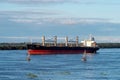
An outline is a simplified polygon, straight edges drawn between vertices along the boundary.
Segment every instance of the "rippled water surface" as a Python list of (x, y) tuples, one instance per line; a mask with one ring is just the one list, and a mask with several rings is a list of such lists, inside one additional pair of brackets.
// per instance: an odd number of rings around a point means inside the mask
[(30, 56), (31, 60), (32, 61), (27, 61), (26, 59), (27, 55), (27, 51), (25, 50), (8, 50), (0, 51), (0, 80), (120, 80), (120, 50), (119, 48), (117, 49), (100, 49), (97, 54), (87, 54), (87, 62), (81, 61), (81, 59), (83, 55), (81, 54), (73, 54), (65, 55), (67, 54), (61, 55), (34, 55)]

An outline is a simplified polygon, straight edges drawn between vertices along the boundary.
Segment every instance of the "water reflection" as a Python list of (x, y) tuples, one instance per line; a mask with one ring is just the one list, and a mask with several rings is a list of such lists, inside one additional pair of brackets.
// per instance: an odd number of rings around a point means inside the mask
[(26, 61), (30, 61), (31, 59), (29, 54), (28, 54), (26, 59), (28, 60)]

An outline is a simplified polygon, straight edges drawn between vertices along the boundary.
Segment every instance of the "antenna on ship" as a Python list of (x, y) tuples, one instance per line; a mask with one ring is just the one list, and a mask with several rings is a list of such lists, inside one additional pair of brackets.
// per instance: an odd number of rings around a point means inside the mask
[(32, 38), (30, 38), (30, 44), (32, 44)]
[(96, 40), (94, 38), (91, 33), (90, 36), (89, 40), (94, 41)]

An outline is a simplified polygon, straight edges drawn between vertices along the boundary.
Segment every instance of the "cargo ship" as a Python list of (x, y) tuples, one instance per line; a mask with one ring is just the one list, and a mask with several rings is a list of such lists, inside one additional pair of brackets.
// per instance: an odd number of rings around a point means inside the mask
[(31, 55), (42, 55), (57, 54), (75, 54), (90, 53), (96, 53), (99, 48), (95, 41), (94, 37), (90, 37), (90, 39), (86, 40), (84, 40), (79, 43), (79, 40), (78, 35), (75, 40), (71, 40), (71, 38), (69, 41), (68, 37), (66, 37), (64, 38), (64, 42), (59, 42), (57, 38), (57, 36), (53, 36), (55, 37), (51, 39), (53, 40), (47, 39), (46, 41), (45, 36), (42, 37), (42, 42), (40, 43), (32, 43), (32, 42), (28, 44), (27, 43), (28, 54)]

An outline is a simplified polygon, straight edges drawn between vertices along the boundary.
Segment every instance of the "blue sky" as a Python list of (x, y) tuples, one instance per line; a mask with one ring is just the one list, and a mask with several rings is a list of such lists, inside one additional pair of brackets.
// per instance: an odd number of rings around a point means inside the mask
[(97, 41), (107, 41), (120, 42), (120, 16), (120, 0), (0, 0), (0, 37), (40, 37), (44, 35), (47, 36), (55, 36), (53, 35), (62, 36), (80, 36), (81, 38), (85, 38), (90, 34), (91, 34), (96, 37)]

